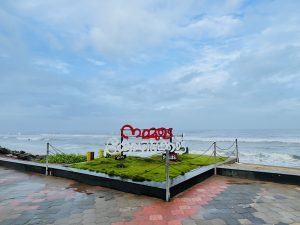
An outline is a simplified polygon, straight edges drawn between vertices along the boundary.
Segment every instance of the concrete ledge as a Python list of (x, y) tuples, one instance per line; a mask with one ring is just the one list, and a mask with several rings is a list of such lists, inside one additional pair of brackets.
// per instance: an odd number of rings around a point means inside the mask
[[(111, 176), (105, 175), (107, 174), (93, 172), (55, 165), (49, 165), (49, 173), (53, 176), (65, 178), (74, 180), (83, 183), (91, 185), (97, 185), (105, 187), (111, 188), (122, 191), (142, 195), (146, 195), (163, 199), (165, 199), (165, 188), (164, 182), (135, 182), (131, 180), (123, 179), (119, 177)], [(45, 174), (46, 167), (45, 164), (36, 163), (18, 160), (7, 159), (5, 158), (0, 158), (0, 166), (22, 171), (30, 172), (34, 172), (42, 174)]]
[[(171, 197), (173, 197), (178, 194), (191, 187), (203, 181), (213, 175), (214, 175), (214, 169), (215, 165), (209, 165), (210, 166), (203, 166), (188, 172), (185, 175), (179, 176), (171, 180), (170, 193)], [(216, 166), (219, 166), (229, 164), (236, 162), (236, 158), (229, 158), (223, 162), (220, 162), (216, 164)]]
[(25, 161), (20, 160), (16, 160), (4, 158), (0, 158), (0, 166), (6, 167), (9, 168), (26, 172), (34, 172), (38, 173), (45, 174), (45, 172), (46, 168), (44, 164), (37, 163)]
[(276, 171), (277, 172), (266, 170), (262, 170), (234, 168), (229, 168), (225, 166), (218, 166), (217, 170), (217, 174), (219, 175), (226, 176), (256, 180), (274, 182), (278, 183), (287, 184), (300, 185), (300, 175), (298, 174)]
[[(50, 174), (53, 176), (71, 179), (83, 183), (91, 185), (97, 185), (135, 194), (146, 195), (162, 199), (165, 199), (166, 195), (166, 182), (156, 182), (148, 181), (138, 182), (116, 176), (112, 176), (102, 173), (94, 172), (56, 165), (50, 164), (48, 169)], [(170, 185), (170, 196), (173, 197), (200, 182), (208, 178), (214, 174), (214, 165), (210, 165), (195, 169), (185, 174), (172, 179)], [(46, 167), (45, 164), (31, 162), (11, 159), (4, 158), (0, 158), (0, 166), (2, 166), (18, 170), (34, 172), (42, 174), (45, 174)], [(231, 158), (223, 162), (216, 164), (219, 165), (235, 161), (235, 159)]]
[[(170, 192), (170, 197), (173, 197), (187, 189), (205, 180), (211, 176), (214, 175), (214, 168), (209, 167), (207, 168), (196, 175), (194, 176), (189, 177), (189, 179), (181, 181), (176, 184), (175, 185), (171, 183)], [(189, 174), (186, 175), (189, 176)], [(174, 181), (176, 179), (175, 177)], [(193, 172), (195, 172), (194, 170)]]

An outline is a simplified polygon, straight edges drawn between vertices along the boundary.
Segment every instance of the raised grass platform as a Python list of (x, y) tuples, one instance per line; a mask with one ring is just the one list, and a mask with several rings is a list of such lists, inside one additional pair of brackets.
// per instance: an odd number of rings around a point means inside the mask
[[(111, 188), (126, 192), (151, 196), (163, 199), (165, 199), (166, 193), (166, 181), (136, 181), (118, 176), (105, 174), (105, 173), (96, 172), (80, 169), (50, 164), (49, 169), (50, 174), (53, 176), (72, 179), (84, 183), (92, 185), (97, 185)], [(171, 179), (170, 186), (170, 196), (172, 197), (197, 183), (202, 181), (214, 174), (214, 165), (208, 165), (197, 168)], [(23, 171), (30, 171), (45, 174), (46, 167), (45, 164), (11, 159), (4, 158), (0, 158), (0, 166), (11, 168)], [(228, 159), (223, 162), (219, 162), (218, 164), (222, 164), (231, 161), (235, 161), (235, 159)], [(163, 165), (160, 171), (164, 173), (164, 169)]]
[[(99, 158), (89, 162), (77, 163), (70, 166), (70, 167), (80, 169), (88, 170), (94, 172), (99, 172), (113, 176), (118, 176), (122, 178), (129, 179), (136, 181), (149, 181), (162, 182), (166, 180), (165, 169), (165, 161), (161, 155), (156, 155), (151, 157), (137, 157), (129, 156), (122, 160), (115, 160), (114, 157), (110, 158)], [(178, 155), (178, 160), (169, 162), (169, 175), (171, 179), (187, 173), (193, 170), (203, 166), (207, 166), (216, 163), (224, 162), (228, 157), (216, 157), (216, 161), (213, 157), (205, 155), (188, 154)]]

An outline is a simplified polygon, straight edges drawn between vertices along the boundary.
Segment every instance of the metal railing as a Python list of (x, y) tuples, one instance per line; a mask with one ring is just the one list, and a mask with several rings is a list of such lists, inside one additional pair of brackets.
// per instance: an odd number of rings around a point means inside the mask
[(65, 153), (61, 150), (56, 147), (55, 147), (49, 143), (47, 143), (46, 159), (46, 169), (45, 174), (46, 176), (51, 175), (51, 171), (49, 171), (49, 156), (52, 155), (60, 154), (61, 155), (65, 155)]
[[(225, 148), (221, 148), (221, 147), (217, 145), (217, 142), (214, 142), (206, 149), (200, 154), (195, 157), (199, 157), (208, 156), (208, 158), (201, 164), (205, 165), (209, 160), (214, 159), (214, 173), (216, 176), (217, 172), (217, 156), (221, 158), (220, 159), (234, 156), (237, 163), (238, 161), (239, 163), (239, 157), (238, 142), (236, 138), (235, 141), (229, 146)], [(176, 170), (177, 170), (181, 173), (184, 172), (179, 170), (174, 166), (170, 164), (170, 160), (169, 155), (170, 151), (166, 149), (165, 153), (166, 155), (165, 159), (165, 163), (163, 163), (150, 169), (151, 170), (147, 170), (142, 173), (136, 175), (138, 176), (142, 174), (148, 173), (159, 168), (163, 166), (165, 166), (166, 188), (166, 201), (170, 201), (170, 168)], [(49, 155), (54, 154), (65, 154), (63, 151), (56, 147), (55, 147), (49, 143), (47, 143), (46, 166), (45, 176), (51, 175), (51, 171), (49, 171)], [(161, 151), (160, 153), (156, 153), (161, 156)]]
[[(221, 148), (221, 147), (217, 145), (217, 142), (213, 142), (210, 146), (199, 155), (195, 156), (197, 157), (210, 156), (206, 159), (207, 160), (201, 164), (205, 165), (213, 156), (214, 162), (214, 173), (216, 176), (217, 172), (217, 156), (221, 158), (220, 159), (234, 156), (236, 162), (239, 162), (239, 159), (238, 142), (236, 138), (233, 143), (229, 146), (225, 148)], [(170, 183), (169, 170), (170, 168), (175, 169), (182, 173), (183, 172), (179, 170), (175, 167), (171, 165), (170, 165), (168, 156), (166, 158), (166, 201), (170, 201)], [(166, 151), (166, 155), (168, 155), (169, 151)]]

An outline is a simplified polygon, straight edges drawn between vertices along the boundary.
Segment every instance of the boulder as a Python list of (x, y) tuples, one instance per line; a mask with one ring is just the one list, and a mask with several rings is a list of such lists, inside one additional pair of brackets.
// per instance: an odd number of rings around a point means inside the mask
[(16, 158), (22, 160), (33, 161), (45, 159), (45, 155), (34, 155), (30, 153), (26, 153), (25, 151), (21, 150), (22, 151), (11, 150), (4, 148), (0, 146), (0, 154), (2, 154), (12, 158)]
[(10, 150), (6, 148), (0, 147), (0, 154), (6, 154), (4, 155), (8, 154), (11, 154), (11, 150)]
[(30, 154), (24, 153), (26, 154), (21, 154), (21, 153), (17, 155), (17, 158), (23, 160), (30, 160), (31, 159)]
[(45, 155), (35, 155), (35, 160), (43, 160), (47, 157)]

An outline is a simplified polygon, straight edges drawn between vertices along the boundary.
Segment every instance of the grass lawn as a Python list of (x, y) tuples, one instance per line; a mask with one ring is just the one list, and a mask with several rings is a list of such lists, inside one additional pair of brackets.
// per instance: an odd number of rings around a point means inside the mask
[[(146, 180), (151, 181), (165, 181), (165, 160), (162, 160), (161, 155), (156, 155), (148, 158), (128, 156), (123, 160), (115, 160), (114, 157), (110, 158), (105, 158), (95, 159), (94, 161), (83, 163), (78, 163), (71, 165), (71, 167), (81, 169), (92, 171), (105, 173), (112, 176), (119, 176), (123, 178), (129, 178), (136, 181), (142, 181)], [(214, 157), (195, 155), (197, 154), (186, 154), (184, 155), (178, 155), (179, 160), (177, 162), (173, 161), (170, 161), (170, 166), (169, 173), (171, 178), (176, 177), (194, 169), (201, 166), (209, 165), (214, 163)], [(224, 157), (216, 157), (217, 162), (225, 161), (228, 158)]]
[[(86, 161), (86, 157), (85, 155), (75, 154), (55, 154), (53, 155), (49, 155), (48, 160), (49, 163), (67, 164), (71, 164), (75, 163), (84, 162)], [(45, 163), (46, 161), (46, 159), (44, 159), (40, 160), (41, 163)]]

